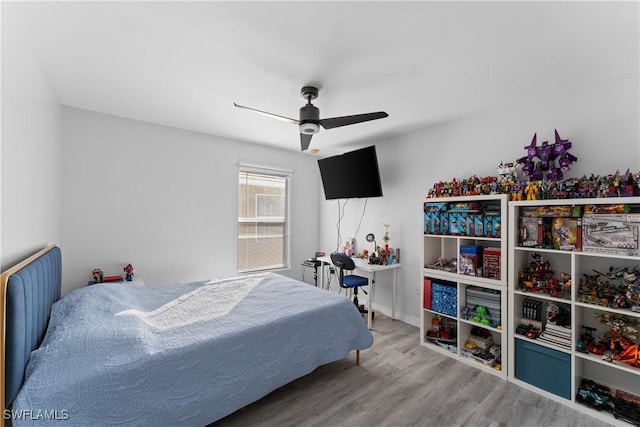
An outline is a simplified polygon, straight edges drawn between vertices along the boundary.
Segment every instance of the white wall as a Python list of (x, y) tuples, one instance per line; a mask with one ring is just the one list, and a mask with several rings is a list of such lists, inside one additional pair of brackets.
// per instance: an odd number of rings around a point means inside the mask
[(0, 268), (4, 270), (42, 248), (59, 241), (60, 236), (61, 186), (60, 180), (61, 164), (61, 109), (41, 66), (30, 48), (29, 33), (22, 28), (19, 20), (6, 18), (9, 5), (2, 2), (2, 95), (0, 167), (1, 190), (0, 243)]
[[(438, 127), (376, 144), (384, 195), (381, 199), (370, 199), (357, 239), (359, 248), (372, 248), (363, 238), (368, 232), (374, 232), (380, 241), (384, 231), (383, 223), (390, 223), (391, 246), (401, 248), (402, 267), (398, 272), (400, 288), (397, 305), (398, 317), (417, 325), (420, 305), (417, 290), (421, 283), (421, 262), (422, 201), (435, 182), (469, 177), (474, 174), (480, 176), (497, 175), (496, 167), (501, 161), (508, 162), (527, 155), (523, 147), (529, 144), (534, 133), (538, 134), (538, 143), (547, 140), (554, 143), (554, 129), (558, 129), (560, 136), (573, 142), (570, 152), (578, 157), (567, 177), (593, 173), (602, 175), (624, 170), (640, 171), (640, 76), (636, 74), (543, 98), (499, 111), (495, 111)], [(328, 251), (336, 248), (337, 201), (323, 201), (321, 207), (321, 247)], [(364, 200), (351, 200), (347, 206), (342, 224), (343, 239), (352, 235), (356, 229), (362, 212)], [(381, 275), (377, 282), (375, 304), (385, 312), (390, 313), (391, 297), (390, 287), (384, 285), (385, 277)]]
[(106, 275), (121, 274), (126, 263), (132, 263), (136, 274), (151, 284), (168, 284), (236, 275), (237, 201), (237, 163), (242, 162), (295, 169), (292, 179), (291, 236), (291, 270), (280, 273), (301, 279), (301, 262), (317, 251), (319, 235), (320, 178), (315, 157), (305, 154), (280, 150), (71, 108), (63, 108), (62, 242), (64, 249), (64, 293), (87, 284), (93, 267), (100, 267)]

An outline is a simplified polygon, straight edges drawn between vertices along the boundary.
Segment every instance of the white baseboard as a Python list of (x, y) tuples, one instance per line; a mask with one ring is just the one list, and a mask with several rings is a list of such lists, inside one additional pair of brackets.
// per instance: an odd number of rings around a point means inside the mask
[[(414, 316), (409, 316), (396, 310), (396, 319), (419, 328), (419, 322), (420, 322), (419, 318), (413, 317)], [(382, 313), (387, 316), (391, 317), (391, 307), (384, 307), (377, 305), (374, 302), (373, 306), (374, 310), (378, 311)]]

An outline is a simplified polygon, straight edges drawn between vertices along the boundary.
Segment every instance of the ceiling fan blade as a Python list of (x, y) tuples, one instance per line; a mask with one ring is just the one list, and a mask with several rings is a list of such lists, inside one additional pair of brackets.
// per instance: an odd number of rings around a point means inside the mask
[(326, 129), (330, 129), (343, 126), (350, 125), (373, 120), (389, 117), (386, 112), (375, 112), (373, 113), (369, 113), (354, 115), (338, 117), (324, 119), (318, 120), (321, 126)]
[(301, 147), (301, 151), (306, 151), (308, 148), (310, 144), (312, 138), (312, 134), (306, 134), (300, 133)]
[(269, 117), (278, 119), (298, 125), (300, 121), (290, 118), (263, 111), (249, 107), (244, 106), (237, 104), (234, 101), (234, 106), (238, 108), (245, 109), (259, 113)]

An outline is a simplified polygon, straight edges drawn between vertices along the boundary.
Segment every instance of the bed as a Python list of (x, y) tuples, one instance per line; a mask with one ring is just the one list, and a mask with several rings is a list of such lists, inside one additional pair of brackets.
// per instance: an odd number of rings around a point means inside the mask
[(78, 289), (61, 298), (61, 250), (52, 245), (2, 274), (2, 303), (6, 308), (2, 317), (3, 349), (0, 364), (3, 380), (0, 395), (5, 407), (0, 423), (10, 418), (13, 426), (161, 425), (204, 426), (228, 415), (324, 364), (344, 358), (373, 344), (373, 338), (356, 308), (347, 298), (274, 273), (265, 273), (165, 287), (138, 287), (121, 283), (101, 284)]

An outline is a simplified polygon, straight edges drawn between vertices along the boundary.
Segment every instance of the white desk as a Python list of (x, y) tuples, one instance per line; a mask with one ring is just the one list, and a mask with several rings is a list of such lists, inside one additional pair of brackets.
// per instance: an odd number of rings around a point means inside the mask
[[(398, 263), (396, 263), (389, 265), (376, 265), (370, 264), (365, 260), (358, 258), (353, 258), (356, 268), (356, 269), (367, 273), (369, 290), (367, 323), (370, 330), (372, 327), (372, 304), (375, 293), (375, 285), (373, 279), (374, 273), (381, 271), (391, 270), (393, 274), (392, 287), (392, 314), (390, 318), (395, 319), (396, 287), (396, 272), (398, 268), (402, 265)], [(333, 265), (329, 256), (318, 257), (317, 260)], [(325, 283), (325, 268), (321, 266), (320, 281), (321, 285)]]

